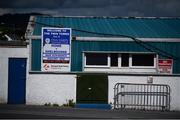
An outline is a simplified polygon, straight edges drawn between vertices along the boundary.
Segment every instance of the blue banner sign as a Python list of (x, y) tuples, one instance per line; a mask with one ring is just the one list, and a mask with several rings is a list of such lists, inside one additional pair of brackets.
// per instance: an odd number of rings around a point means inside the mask
[(42, 71), (70, 71), (70, 67), (71, 45), (71, 29), (69, 28), (57, 28), (45, 27), (43, 28), (42, 29)]

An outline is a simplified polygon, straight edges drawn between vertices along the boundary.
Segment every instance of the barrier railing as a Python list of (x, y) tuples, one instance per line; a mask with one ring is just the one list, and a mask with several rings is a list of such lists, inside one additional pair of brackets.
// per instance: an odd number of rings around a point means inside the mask
[(114, 109), (133, 109), (152, 110), (160, 110), (164, 111), (166, 110), (170, 110), (170, 88), (168, 85), (156, 84), (142, 84), (124, 83), (117, 83), (114, 87)]

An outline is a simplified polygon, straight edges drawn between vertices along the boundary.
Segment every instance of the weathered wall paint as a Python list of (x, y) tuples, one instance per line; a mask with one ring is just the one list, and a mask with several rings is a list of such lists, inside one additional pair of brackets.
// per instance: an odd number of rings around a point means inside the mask
[(26, 104), (37, 105), (43, 105), (47, 103), (56, 104), (60, 105), (65, 104), (69, 101), (67, 100), (74, 100), (72, 101), (76, 102), (76, 75), (68, 74), (69, 75), (57, 74), (30, 74), (28, 80), (25, 82), (27, 83), (26, 90)]
[[(153, 84), (164, 84), (169, 85), (171, 90), (170, 94), (171, 98), (170, 103), (170, 110), (176, 110), (180, 111), (180, 100), (179, 102), (180, 98), (179, 94), (180, 88), (180, 77), (163, 76), (152, 76), (153, 78)], [(112, 75), (114, 76), (110, 75), (108, 76), (109, 82), (108, 88), (109, 86), (108, 93), (108, 101), (109, 103), (113, 103), (114, 93), (113, 89), (115, 84), (118, 83), (134, 83), (143, 84), (147, 84), (147, 81), (149, 76), (128, 76)]]
[[(19, 47), (21, 48), (19, 48), (15, 47), (17, 48), (13, 48), (7, 47), (9, 48), (0, 48), (0, 103), (7, 103), (8, 89), (8, 61), (9, 63), (8, 58), (28, 58), (28, 49), (26, 48)], [(28, 60), (27, 63), (27, 68), (26, 66), (27, 70), (29, 66), (28, 64)]]

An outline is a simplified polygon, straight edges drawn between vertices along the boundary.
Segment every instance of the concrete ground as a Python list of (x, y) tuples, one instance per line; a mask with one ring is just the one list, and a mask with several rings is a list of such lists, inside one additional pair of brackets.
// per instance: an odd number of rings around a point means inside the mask
[(22, 105), (12, 105), (0, 104), (0, 119), (7, 118), (12, 119), (35, 119), (33, 118), (40, 119), (50, 118), (52, 119), (56, 118), (57, 119), (180, 119), (180, 112), (173, 112), (149, 111), (145, 111), (125, 110), (106, 110), (88, 109), (68, 108), (54, 107), (42, 106)]

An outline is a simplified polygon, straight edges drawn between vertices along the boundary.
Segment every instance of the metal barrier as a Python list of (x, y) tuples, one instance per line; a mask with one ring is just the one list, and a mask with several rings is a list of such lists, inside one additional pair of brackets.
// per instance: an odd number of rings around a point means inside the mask
[(117, 83), (114, 87), (114, 109), (132, 109), (151, 110), (160, 110), (164, 111), (166, 110), (170, 110), (170, 88), (168, 85), (154, 84), (141, 84), (123, 83)]

